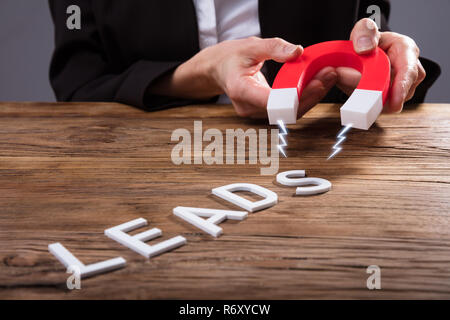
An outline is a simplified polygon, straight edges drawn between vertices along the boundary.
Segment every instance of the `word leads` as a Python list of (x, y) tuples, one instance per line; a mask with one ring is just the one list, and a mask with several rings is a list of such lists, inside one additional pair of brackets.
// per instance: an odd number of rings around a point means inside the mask
[[(235, 183), (212, 189), (213, 194), (248, 211), (240, 211), (185, 207), (179, 206), (173, 209), (173, 214), (214, 237), (220, 236), (224, 230), (217, 225), (227, 219), (234, 220), (245, 220), (248, 216), (248, 212), (254, 212), (274, 206), (278, 201), (277, 194), (263, 187), (248, 183)], [(105, 230), (103, 234), (147, 258), (153, 257), (185, 245), (188, 241), (183, 236), (177, 236), (153, 245), (144, 243), (162, 236), (162, 231), (156, 227), (131, 236), (127, 232), (147, 225), (147, 219), (139, 218)], [(121, 268), (126, 265), (125, 259), (119, 257), (88, 265), (85, 265), (60, 243), (53, 243), (48, 246), (49, 251), (67, 268), (74, 271), (79, 278), (87, 277)], [(296, 194), (304, 196), (326, 192), (331, 189), (331, 183), (327, 180), (319, 178), (305, 178), (305, 170), (293, 170), (277, 174), (277, 183), (288, 186), (297, 186)], [(265, 198), (258, 201), (250, 201), (234, 193), (238, 191), (247, 191)]]

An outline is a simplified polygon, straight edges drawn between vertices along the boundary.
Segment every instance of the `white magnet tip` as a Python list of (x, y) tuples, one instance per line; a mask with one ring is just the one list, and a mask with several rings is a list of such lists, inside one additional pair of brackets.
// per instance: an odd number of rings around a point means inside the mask
[(341, 120), (341, 124), (344, 126), (351, 124), (354, 128), (368, 130), (378, 117), (381, 112), (383, 107), (382, 100), (382, 91), (355, 89), (353, 93), (341, 108), (340, 110)]
[(295, 124), (297, 120), (297, 113), (299, 104), (297, 90), (296, 88), (285, 88), (281, 89), (272, 89), (269, 96), (267, 105), (267, 109), (269, 121), (270, 125), (276, 125), (280, 119), (286, 124)]

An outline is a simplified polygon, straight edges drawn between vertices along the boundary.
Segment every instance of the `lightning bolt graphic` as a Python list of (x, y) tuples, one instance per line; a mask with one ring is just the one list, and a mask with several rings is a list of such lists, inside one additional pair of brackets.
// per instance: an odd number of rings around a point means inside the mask
[(338, 139), (335, 145), (333, 145), (332, 149), (334, 150), (327, 159), (328, 160), (332, 158), (342, 150), (342, 148), (340, 145), (346, 138), (345, 134), (352, 128), (353, 124), (348, 124), (341, 130), (337, 136), (337, 140)]
[(285, 138), (283, 137), (287, 135), (288, 132), (282, 120), (278, 120), (278, 126), (280, 130), (279, 134), (278, 134), (280, 142), (278, 145), (278, 146), (279, 151), (284, 155), (282, 156), (287, 157), (285, 152), (284, 149), (287, 145)]

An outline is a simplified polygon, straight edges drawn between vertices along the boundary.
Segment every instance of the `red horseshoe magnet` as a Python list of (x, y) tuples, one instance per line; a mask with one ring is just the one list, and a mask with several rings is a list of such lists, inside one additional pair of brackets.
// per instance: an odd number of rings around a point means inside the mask
[(316, 44), (306, 48), (301, 56), (294, 61), (286, 62), (277, 74), (270, 93), (267, 106), (269, 120), (270, 124), (278, 124), (279, 119), (285, 124), (296, 124), (299, 102), (303, 89), (319, 70), (327, 66), (340, 67), (351, 67), (361, 72), (362, 76), (358, 86), (340, 110), (342, 125), (351, 125), (356, 128), (367, 130), (375, 121), (381, 112), (389, 91), (390, 79), (390, 62), (383, 50), (379, 48), (368, 54), (360, 55), (355, 52), (351, 41), (330, 41)]

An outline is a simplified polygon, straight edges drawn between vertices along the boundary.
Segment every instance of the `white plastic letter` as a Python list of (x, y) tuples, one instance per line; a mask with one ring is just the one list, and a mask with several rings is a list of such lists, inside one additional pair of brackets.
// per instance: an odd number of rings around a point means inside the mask
[(124, 267), (126, 265), (126, 261), (121, 257), (111, 259), (88, 265), (85, 265), (79, 260), (69, 251), (60, 243), (53, 243), (48, 246), (48, 250), (67, 268), (73, 270), (79, 270), (79, 276), (82, 278), (93, 276), (97, 274), (103, 273)]
[[(217, 196), (242, 208), (248, 211), (253, 212), (261, 210), (272, 206), (276, 204), (278, 200), (277, 194), (267, 189), (260, 186), (254, 184), (242, 183), (236, 183), (212, 189), (212, 193)], [(237, 191), (245, 191), (252, 192), (264, 198), (265, 199), (254, 202), (248, 200), (244, 198), (233, 193)]]
[(128, 235), (127, 232), (147, 225), (147, 219), (139, 218), (125, 223), (105, 230), (105, 235), (134, 251), (148, 258), (152, 257), (182, 246), (187, 242), (185, 238), (181, 236), (177, 236), (170, 239), (151, 246), (145, 243), (145, 241), (149, 241), (162, 235), (162, 231), (156, 227), (132, 236)]
[[(216, 225), (227, 219), (236, 220), (241, 220), (245, 219), (248, 215), (248, 213), (244, 211), (239, 211), (221, 210), (213, 209), (199, 208), (185, 207), (179, 206), (173, 209), (173, 213), (177, 216), (193, 225), (211, 235), (214, 237), (217, 237), (223, 233), (223, 229)], [(204, 219), (199, 217), (207, 217), (208, 219)]]
[(288, 186), (298, 186), (298, 184), (305, 176), (305, 170), (292, 170), (283, 172), (277, 174), (276, 178), (277, 182), (283, 185)]
[[(276, 178), (277, 182), (283, 185), (290, 186), (297, 186), (296, 195), (303, 195), (301, 196), (309, 195), (313, 195), (317, 194), (324, 193), (330, 190), (332, 185), (328, 180), (320, 178), (315, 178), (313, 177), (309, 178), (305, 178), (305, 170), (292, 170), (290, 171), (286, 171), (278, 174)], [(301, 187), (306, 185), (314, 185), (309, 187)]]
[(313, 178), (308, 178), (298, 179), (300, 180), (296, 186), (312, 185), (314, 186), (306, 187), (297, 187), (296, 191), (296, 195), (313, 195), (328, 192), (331, 188), (331, 184), (328, 180), (320, 178), (315, 178), (311, 177)]

